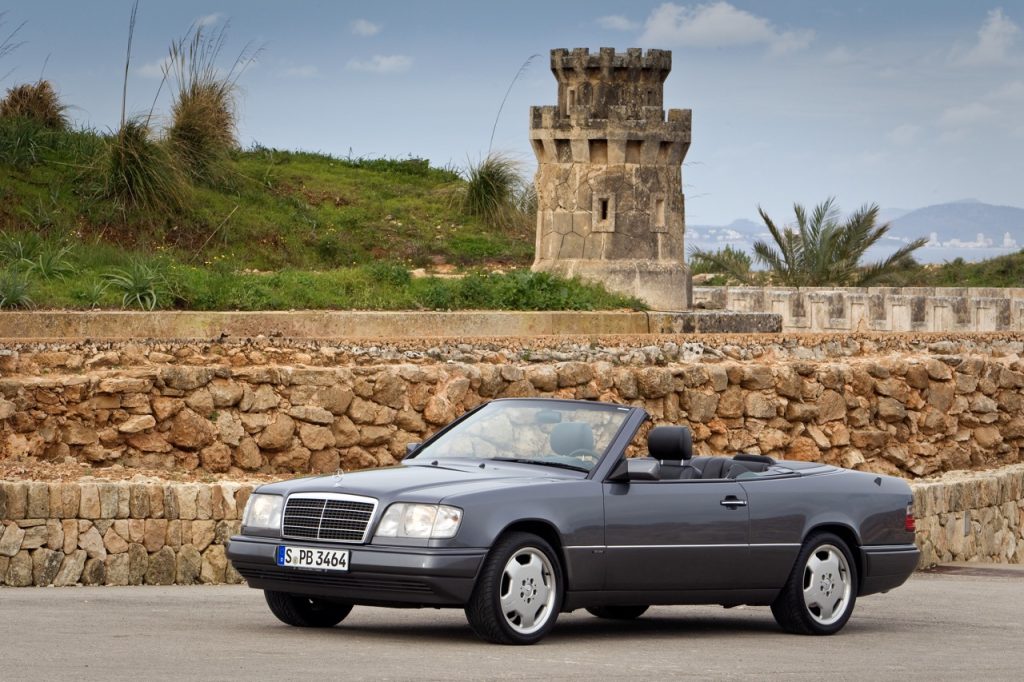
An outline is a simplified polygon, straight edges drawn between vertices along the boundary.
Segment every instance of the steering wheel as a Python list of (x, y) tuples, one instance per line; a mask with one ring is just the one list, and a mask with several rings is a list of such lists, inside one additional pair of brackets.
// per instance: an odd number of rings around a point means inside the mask
[(596, 463), (598, 458), (596, 453), (589, 449), (581, 448), (571, 452), (567, 457), (577, 459), (585, 463)]

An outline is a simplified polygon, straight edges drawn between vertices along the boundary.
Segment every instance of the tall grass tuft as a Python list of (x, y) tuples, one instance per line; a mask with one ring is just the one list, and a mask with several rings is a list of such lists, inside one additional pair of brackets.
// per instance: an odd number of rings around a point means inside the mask
[(32, 308), (35, 304), (29, 294), (30, 285), (28, 275), (13, 268), (8, 268), (0, 272), (0, 310), (18, 308)]
[(464, 212), (478, 217), (491, 226), (505, 228), (514, 227), (521, 218), (521, 210), (524, 182), (518, 162), (508, 156), (500, 153), (490, 153), (477, 164), (470, 164), (466, 172), (466, 183), (462, 200), (462, 207)]
[(8, 89), (6, 95), (0, 102), (0, 118), (20, 118), (32, 121), (50, 130), (64, 130), (69, 126), (66, 114), (67, 106), (62, 104), (58, 95), (48, 80), (40, 80), (34, 83), (21, 84)]
[(108, 138), (105, 175), (105, 194), (119, 204), (122, 209), (135, 208), (167, 212), (178, 212), (184, 207), (190, 193), (190, 187), (176, 160), (166, 147), (153, 139), (151, 128), (143, 118), (129, 118), (115, 134)]
[(172, 150), (185, 172), (198, 181), (215, 182), (222, 178), (224, 163), (229, 152), (237, 147), (235, 98), (238, 79), (255, 57), (247, 48), (243, 49), (227, 72), (218, 69), (217, 62), (226, 42), (226, 26), (211, 34), (206, 34), (201, 26), (197, 26), (185, 37), (171, 45), (165, 75), (173, 80), (175, 87), (167, 136)]

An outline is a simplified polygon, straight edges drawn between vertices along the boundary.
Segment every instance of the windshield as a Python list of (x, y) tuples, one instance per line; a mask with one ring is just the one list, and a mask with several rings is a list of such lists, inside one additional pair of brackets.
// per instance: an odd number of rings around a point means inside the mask
[(514, 400), (489, 403), (415, 453), (414, 457), (447, 458), (469, 458), (505, 461), (517, 461), (589, 471), (594, 467), (628, 416), (631, 408), (595, 403), (591, 404), (559, 401)]

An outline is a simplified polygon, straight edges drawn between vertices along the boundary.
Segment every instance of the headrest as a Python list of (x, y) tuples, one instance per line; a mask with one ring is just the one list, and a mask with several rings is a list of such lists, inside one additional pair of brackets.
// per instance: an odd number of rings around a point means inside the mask
[(687, 427), (677, 426), (658, 426), (651, 429), (648, 435), (648, 455), (654, 459), (671, 461), (688, 460), (693, 457), (692, 438), (690, 431)]
[(568, 456), (580, 450), (594, 452), (594, 441), (593, 430), (589, 424), (582, 422), (563, 422), (555, 425), (550, 433), (550, 443), (553, 451), (559, 455)]

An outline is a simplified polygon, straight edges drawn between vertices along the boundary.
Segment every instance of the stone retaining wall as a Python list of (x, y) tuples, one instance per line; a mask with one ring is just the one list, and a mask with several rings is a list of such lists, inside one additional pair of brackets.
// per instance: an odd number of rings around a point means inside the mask
[[(238, 531), (241, 513), (253, 486), (239, 483), (183, 484), (148, 481), (127, 483), (89, 482), (74, 483), (0, 482), (0, 585), (109, 585), (239, 583), (243, 581), (225, 558), (225, 544)], [(918, 532), (917, 542), (922, 551), (921, 568), (946, 561), (977, 561), (1024, 564), (1024, 465), (1014, 465), (995, 471), (952, 475), (937, 481), (913, 483)]]
[(783, 332), (869, 331), (942, 331), (951, 332), (1024, 330), (1024, 288), (1001, 288), (883, 287), (861, 288), (815, 287), (797, 288), (767, 287), (693, 287), (693, 305), (707, 309), (720, 309), (738, 312), (767, 312), (781, 314)]
[(408, 351), (389, 364), (379, 364), (389, 351), (377, 347), (356, 356), (354, 347), (284, 348), (262, 345), (121, 345), (87, 350), (8, 349), (0, 364), (0, 457), (154, 469), (201, 471), (244, 479), (246, 472), (285, 473), (325, 472), (394, 464), (410, 442), (420, 441), (455, 417), (489, 399), (508, 396), (547, 396), (604, 400), (645, 406), (657, 422), (689, 425), (701, 454), (730, 454), (741, 451), (830, 463), (912, 477), (958, 469), (995, 467), (1020, 461), (1024, 437), (1024, 345), (1019, 341), (946, 340), (876, 355), (874, 341), (849, 338), (810, 347), (760, 344), (707, 346), (693, 343), (622, 347), (583, 343), (574, 353), (532, 349), (489, 351), (462, 343), (443, 353)]
[(84, 482), (80, 483), (0, 482), (0, 585), (18, 586), (41, 585), (157, 585), (210, 583), (239, 583), (243, 580), (226, 559), (226, 540), (239, 531), (240, 517), (253, 486), (229, 482), (206, 484)]

